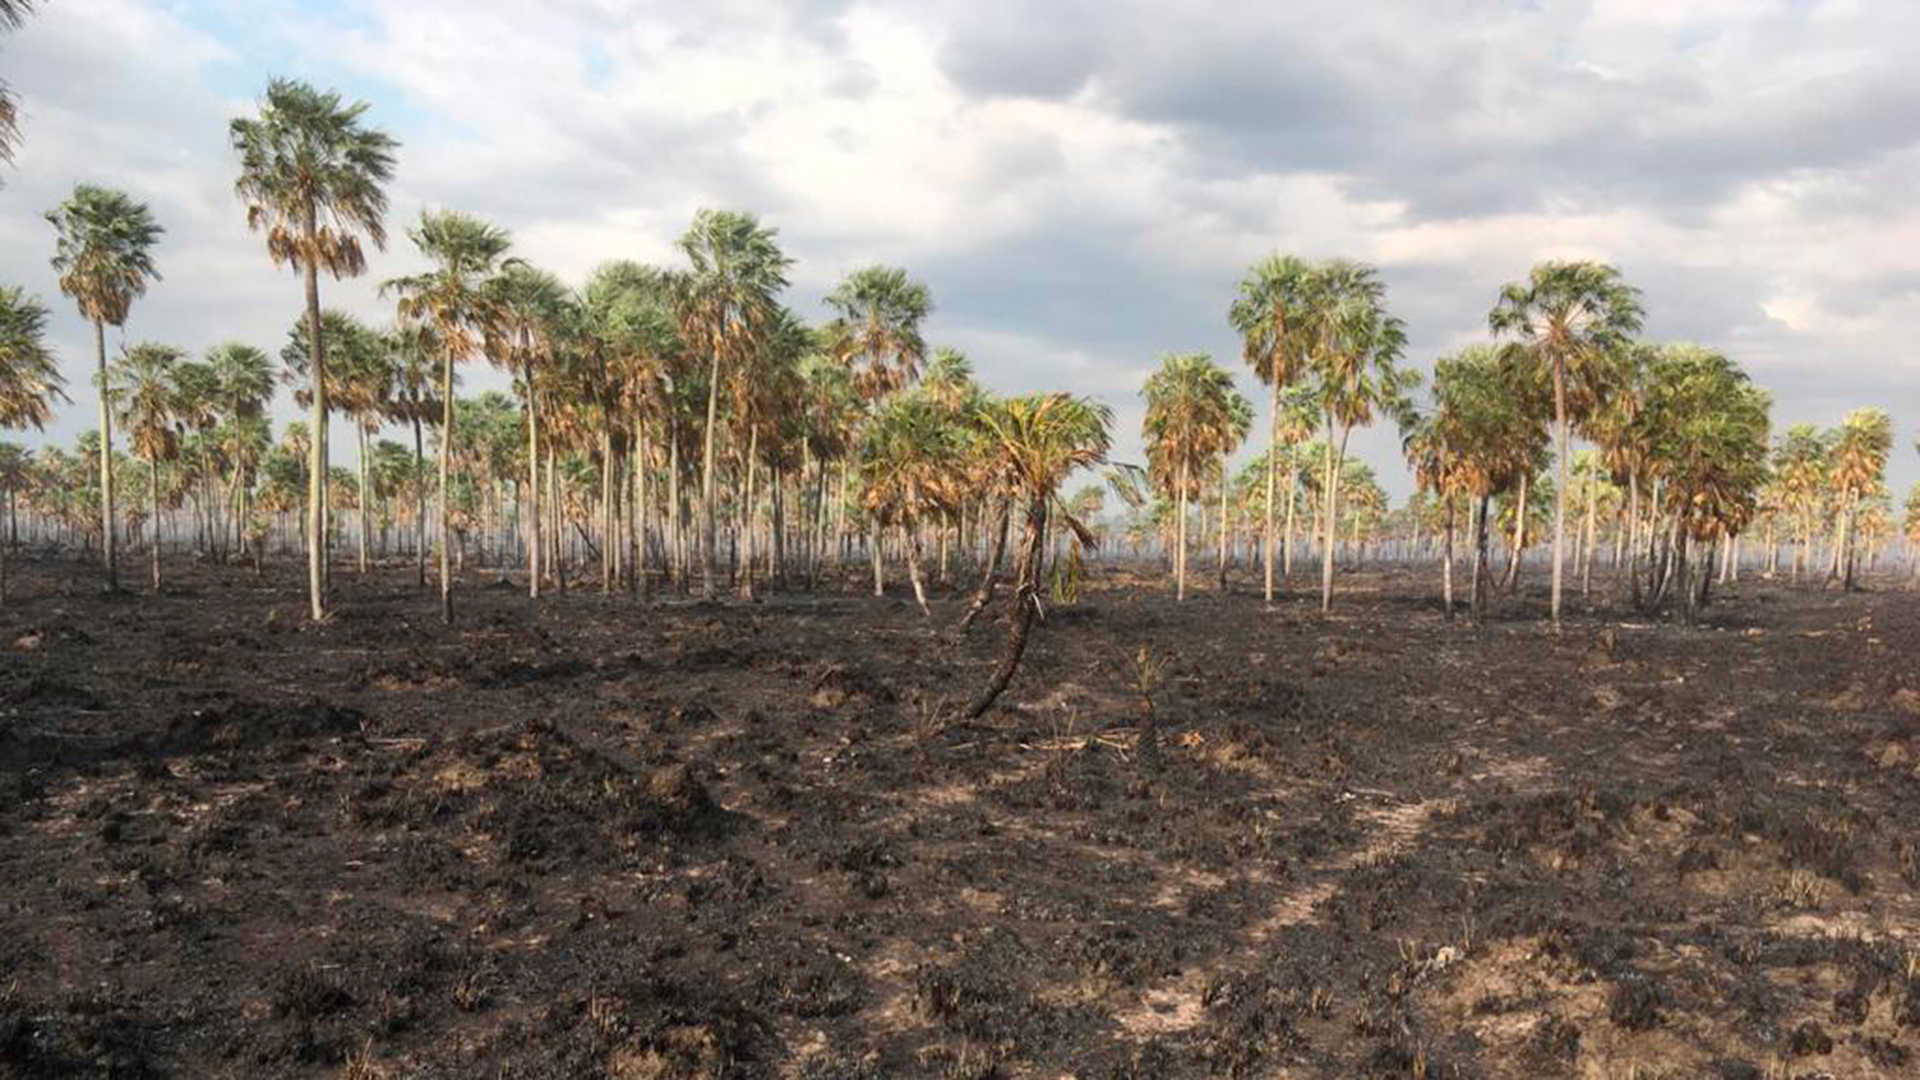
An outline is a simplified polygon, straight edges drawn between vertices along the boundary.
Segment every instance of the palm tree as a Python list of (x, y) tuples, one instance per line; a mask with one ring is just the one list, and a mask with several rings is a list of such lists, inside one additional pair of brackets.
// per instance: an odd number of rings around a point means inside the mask
[(251, 515), (249, 503), (261, 451), (251, 429), (254, 421), (261, 419), (273, 395), (274, 383), (271, 358), (262, 350), (241, 342), (227, 342), (215, 346), (206, 353), (206, 362), (211, 369), (216, 384), (217, 410), (224, 421), (228, 456), (233, 466), (232, 489), (230, 497), (239, 534), (240, 549), (244, 556), (250, 542), (245, 525)]
[[(1676, 555), (1686, 615), (1690, 622), (1698, 605), (1705, 601), (1712, 578), (1712, 557), (1715, 543), (1739, 532), (1751, 518), (1768, 475), (1769, 396), (1753, 384), (1737, 364), (1716, 351), (1689, 344), (1661, 348), (1649, 367), (1645, 419), (1652, 436), (1654, 472), (1664, 485), (1664, 500), (1680, 543)], [(1695, 588), (1687, 556), (1688, 541), (1701, 542), (1707, 554)]]
[(411, 240), (436, 267), (430, 271), (385, 282), (381, 292), (396, 294), (403, 324), (424, 323), (432, 326), (443, 358), (439, 391), (441, 406), (439, 482), (440, 499), (438, 533), (442, 616), (452, 622), (452, 587), (448, 508), (455, 437), (453, 388), (457, 361), (469, 356), (493, 319), (485, 283), (497, 270), (512, 242), (508, 233), (474, 217), (454, 211), (423, 211), (420, 221), (407, 231)]
[[(17, 113), (12, 95), (4, 80), (0, 80), (0, 162), (11, 162), (13, 151), (19, 137)], [(0, 29), (12, 30), (17, 29), (32, 10), (34, 0), (0, 0)]]
[(554, 275), (512, 259), (488, 284), (490, 306), (496, 314), (485, 342), (488, 360), (511, 373), (520, 387), (527, 431), (528, 507), (536, 511), (524, 515), (528, 526), (527, 547), (530, 598), (540, 596), (541, 566), (540, 490), (538, 477), (541, 454), (539, 421), (542, 395), (553, 377), (552, 368), (559, 358), (558, 341), (572, 301), (565, 286)]
[[(48, 312), (45, 306), (16, 287), (0, 287), (0, 431), (30, 427), (40, 431), (51, 417), (51, 408), (56, 401), (65, 401), (64, 382), (55, 356), (43, 341)], [(11, 452), (6, 483), (9, 535), (0, 538), (0, 601), (6, 597), (5, 555), (17, 532), (13, 499), (18, 486), (14, 473), (25, 470), (25, 454), (6, 444)]]
[[(853, 388), (871, 411), (884, 397), (913, 383), (927, 348), (919, 328), (932, 309), (930, 294), (925, 285), (910, 278), (904, 270), (872, 265), (847, 275), (825, 300), (838, 316), (828, 328), (833, 353), (853, 372)], [(876, 597), (884, 594), (880, 533), (870, 515), (869, 544)]]
[(629, 427), (633, 492), (630, 504), (637, 513), (631, 532), (631, 584), (639, 591), (650, 594), (651, 584), (647, 562), (652, 500), (648, 485), (654, 432), (673, 429), (668, 414), (670, 377), (681, 361), (682, 351), (667, 289), (668, 279), (658, 269), (629, 261), (613, 261), (596, 269), (582, 292), (581, 303), (588, 332), (606, 368), (612, 394), (611, 407)]
[(1892, 428), (1890, 414), (1877, 408), (1856, 409), (1845, 417), (1833, 442), (1830, 480), (1840, 506), (1838, 541), (1840, 564), (1838, 572), (1848, 590), (1857, 588), (1853, 529), (1861, 502), (1884, 486), (1884, 469), (1892, 449)]
[(311, 619), (325, 619), (327, 433), (328, 409), (318, 276), (323, 269), (337, 280), (365, 272), (361, 234), (384, 251), (387, 198), (383, 186), (392, 178), (396, 140), (363, 124), (367, 103), (345, 104), (339, 95), (295, 80), (273, 79), (255, 117), (233, 119), (228, 137), (241, 165), (234, 192), (246, 206), (249, 229), (265, 233), (270, 259), (304, 273), (313, 459), (309, 464), (309, 534), (317, 539), (310, 547), (308, 580)]
[(1289, 436), (1293, 426), (1282, 423), (1288, 391), (1303, 374), (1308, 351), (1305, 333), (1310, 323), (1309, 305), (1313, 296), (1314, 267), (1297, 257), (1275, 255), (1251, 268), (1241, 283), (1240, 294), (1230, 309), (1229, 321), (1243, 339), (1243, 357), (1272, 392), (1269, 451), (1266, 457), (1266, 489), (1263, 540), (1264, 601), (1270, 608), (1274, 599), (1274, 577), (1277, 479), (1283, 442), (1298, 442)]
[(1397, 367), (1405, 345), (1404, 324), (1385, 310), (1385, 287), (1374, 268), (1338, 260), (1320, 267), (1310, 281), (1308, 338), (1313, 342), (1312, 369), (1329, 439), (1324, 449), (1323, 491), (1322, 612), (1331, 608), (1339, 483), (1352, 428), (1370, 424), (1376, 409), (1400, 412), (1413, 377)]
[(1040, 565), (1050, 509), (1056, 509), (1077, 539), (1092, 543), (1086, 528), (1058, 505), (1060, 487), (1076, 469), (1104, 462), (1110, 443), (1111, 409), (1093, 400), (1061, 393), (1018, 396), (995, 404), (981, 418), (989, 437), (1026, 508), (1026, 524), (1007, 649), (986, 690), (970, 704), (965, 714), (972, 719), (984, 714), (1009, 685), (1020, 664), (1039, 606)]
[(1570, 457), (1570, 424), (1576, 420), (1583, 422), (1606, 396), (1610, 380), (1610, 362), (1641, 325), (1643, 315), (1638, 290), (1626, 284), (1614, 267), (1592, 262), (1546, 262), (1535, 266), (1527, 283), (1511, 283), (1504, 287), (1488, 319), (1492, 332), (1514, 337), (1510, 358), (1547, 373), (1551, 381), (1556, 439), (1556, 470), (1551, 603), (1551, 619), (1556, 630), (1560, 622), (1567, 480)]
[(1911, 587), (1920, 589), (1920, 481), (1916, 481), (1907, 496), (1903, 509), (1904, 538), (1911, 577)]
[(154, 221), (147, 206), (118, 191), (83, 184), (76, 186), (70, 198), (45, 216), (58, 232), (53, 264), (62, 292), (75, 300), (82, 316), (94, 325), (96, 350), (96, 382), (99, 389), (100, 435), (104, 450), (100, 457), (100, 500), (103, 560), (109, 590), (118, 588), (114, 535), (114, 492), (111, 472), (112, 422), (106, 391), (107, 369), (105, 327), (123, 328), (132, 305), (159, 276), (150, 252), (164, 230)]
[(423, 426), (432, 424), (443, 408), (435, 387), (434, 359), (441, 349), (430, 324), (413, 322), (396, 326), (382, 335), (391, 382), (383, 396), (385, 418), (410, 426), (413, 436), (413, 466), (410, 472), (414, 508), (412, 516), (417, 583), (423, 589), (426, 584), (426, 523), (425, 500), (426, 470), (424, 460)]
[(921, 613), (930, 619), (921, 570), (919, 529), (928, 517), (955, 509), (964, 486), (967, 448), (964, 428), (930, 391), (921, 390), (891, 396), (871, 417), (862, 444), (862, 472), (866, 479), (864, 504), (872, 521), (899, 527), (905, 544), (909, 578)]
[(1773, 469), (1780, 492), (1781, 508), (1796, 526), (1795, 547), (1791, 578), (1797, 585), (1810, 561), (1814, 521), (1820, 507), (1822, 494), (1830, 468), (1831, 448), (1822, 432), (1812, 424), (1796, 424), (1787, 429), (1774, 451)]
[(1147, 445), (1150, 480), (1177, 505), (1174, 563), (1177, 599), (1184, 600), (1187, 559), (1188, 501), (1198, 491), (1203, 477), (1214, 469), (1245, 435), (1251, 419), (1244, 399), (1234, 387), (1231, 375), (1202, 353), (1164, 355), (1160, 369), (1150, 376), (1141, 393), (1147, 405), (1142, 432)]
[(738, 212), (701, 210), (678, 244), (692, 266), (689, 272), (672, 278), (676, 313), (685, 342), (692, 353), (705, 356), (708, 362), (701, 489), (702, 519), (700, 554), (703, 598), (714, 599), (717, 533), (715, 453), (719, 397), (724, 371), (744, 364), (776, 324), (779, 310), (776, 297), (787, 285), (786, 272), (792, 261), (778, 247), (776, 230), (761, 225), (755, 216)]
[(172, 346), (147, 342), (123, 349), (122, 355), (108, 372), (107, 393), (114, 404), (117, 417), (128, 432), (135, 452), (146, 460), (149, 472), (150, 514), (149, 522), (152, 583), (155, 594), (161, 590), (160, 462), (173, 460), (179, 452), (179, 433), (175, 426), (180, 417), (180, 390), (177, 380), (178, 368), (186, 353)]

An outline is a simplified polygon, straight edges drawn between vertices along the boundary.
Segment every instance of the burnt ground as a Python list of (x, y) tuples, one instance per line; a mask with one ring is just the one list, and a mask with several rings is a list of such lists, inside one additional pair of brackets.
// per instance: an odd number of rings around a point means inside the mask
[(1267, 614), (1250, 588), (1175, 605), (1159, 579), (1099, 571), (1079, 606), (1053, 611), (1006, 703), (977, 724), (953, 721), (952, 706), (983, 683), (1000, 635), (991, 625), (964, 644), (928, 630), (910, 604), (843, 593), (713, 606), (572, 594), (534, 606), (513, 590), (469, 580), (451, 632), (399, 567), (366, 581), (341, 568), (341, 616), (307, 629), (296, 577), (182, 567), (168, 597), (100, 597), (76, 562), (19, 565), (0, 627), (0, 1076), (739, 1077), (1914, 1077), (1920, 1066), (1920, 597), (1891, 588), (1854, 595), (1746, 582), (1695, 631), (1584, 609), (1551, 637), (1536, 592), (1481, 629), (1441, 621), (1429, 571), (1347, 575), (1335, 618), (1298, 595)]

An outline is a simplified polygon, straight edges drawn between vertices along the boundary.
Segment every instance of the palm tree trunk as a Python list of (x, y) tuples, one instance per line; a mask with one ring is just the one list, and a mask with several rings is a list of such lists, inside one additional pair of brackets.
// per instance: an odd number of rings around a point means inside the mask
[[(311, 408), (310, 412), (308, 498), (308, 528), (309, 532), (308, 577), (311, 619), (317, 622), (326, 619), (325, 595), (327, 567), (327, 533), (326, 479), (328, 406), (325, 390), (325, 362), (318, 283), (318, 268), (310, 259), (304, 265), (306, 312), (308, 335)], [(312, 237), (315, 231), (314, 212), (310, 206), (306, 218), (306, 237)]]
[(413, 482), (415, 501), (415, 556), (418, 586), (423, 589), (426, 585), (426, 541), (425, 480), (422, 425), (416, 402), (412, 417), (415, 458)]
[[(1560, 621), (1565, 523), (1566, 491), (1570, 445), (1569, 424), (1566, 411), (1564, 360), (1557, 355), (1554, 364), (1554, 388), (1557, 442), (1555, 506), (1551, 585), (1550, 618), (1553, 628), (1558, 631)], [(1521, 508), (1523, 518), (1525, 508), (1523, 504)]]
[(369, 479), (366, 424), (358, 417), (354, 417), (359, 459), (358, 467), (359, 477), (358, 508), (358, 570), (363, 577), (367, 574), (369, 567), (370, 530), (368, 516), (372, 496)]
[(1581, 556), (1581, 588), (1583, 599), (1590, 598), (1590, 584), (1595, 538), (1595, 508), (1597, 476), (1590, 474), (1587, 481), (1585, 520), (1583, 538), (1580, 546)]
[(1266, 483), (1266, 499), (1263, 538), (1264, 603), (1271, 609), (1274, 600), (1275, 538), (1277, 479), (1279, 453), (1281, 386), (1276, 378), (1271, 404), (1270, 437)]
[(451, 624), (453, 618), (450, 515), (450, 489), (449, 485), (454, 427), (453, 377), (454, 357), (450, 346), (444, 350), (441, 382), (442, 400), (442, 432), (438, 471), (438, 539), (441, 612), (444, 622)]
[(1009, 532), (1012, 498), (1000, 500), (997, 512), (994, 539), (990, 548), (984, 572), (972, 603), (960, 625), (961, 634), (965, 634), (990, 602), (995, 588), (998, 569), (1004, 553)]
[(921, 568), (920, 555), (921, 542), (918, 531), (911, 523), (902, 522), (901, 532), (909, 576), (916, 603), (927, 620), (931, 621), (931, 613), (926, 596)]
[(1517, 498), (1515, 504), (1515, 518), (1508, 569), (1502, 587), (1512, 593), (1517, 583), (1518, 573), (1526, 539), (1525, 531), (1527, 515), (1529, 477), (1523, 473), (1520, 479)]
[(1625, 544), (1628, 549), (1628, 565), (1633, 604), (1637, 609), (1643, 607), (1643, 593), (1640, 566), (1641, 548), (1639, 542), (1639, 506), (1637, 473), (1629, 472), (1629, 489)]
[(539, 439), (537, 396), (534, 387), (534, 373), (530, 362), (524, 365), (527, 431), (528, 506), (532, 512), (522, 512), (526, 529), (525, 543), (528, 572), (528, 594), (531, 599), (539, 599), (543, 570), (542, 548), (543, 542), (541, 489), (539, 479), (541, 457)]
[(1477, 622), (1483, 620), (1486, 613), (1490, 583), (1488, 519), (1490, 506), (1490, 495), (1482, 494), (1478, 500), (1478, 510), (1473, 527), (1474, 535), (1474, 558), (1471, 582), (1471, 616)]
[(1218, 582), (1221, 593), (1225, 593), (1227, 589), (1227, 569), (1229, 542), (1229, 490), (1226, 459), (1223, 455), (1221, 465), (1222, 473), (1219, 505)]
[(1038, 606), (1037, 572), (1045, 529), (1047, 498), (1042, 494), (1029, 499), (1026, 529), (1014, 603), (1015, 607), (1007, 650), (988, 687), (968, 708), (965, 715), (970, 719), (978, 718), (991, 708), (1010, 683), (1021, 662)]
[(652, 512), (649, 489), (647, 453), (647, 425), (643, 419), (636, 422), (634, 464), (638, 525), (636, 530), (638, 547), (633, 562), (637, 588), (643, 598), (651, 598), (651, 588), (648, 564), (648, 545)]
[(112, 422), (107, 385), (107, 367), (104, 322), (96, 319), (94, 323), (97, 355), (97, 384), (99, 388), (100, 459), (100, 499), (102, 530), (102, 553), (109, 592), (118, 590), (117, 562), (115, 538), (115, 514), (112, 466)]
[(1351, 428), (1351, 424), (1342, 424), (1337, 458), (1331, 439), (1328, 444), (1326, 461), (1325, 504), (1323, 524), (1324, 549), (1322, 555), (1322, 614), (1330, 612), (1333, 587), (1334, 550), (1337, 539), (1337, 508), (1339, 472), (1344, 468), (1344, 455)]
[(1286, 484), (1287, 500), (1283, 541), (1283, 559), (1282, 570), (1283, 576), (1290, 576), (1295, 526), (1298, 474), (1290, 465)]
[(750, 601), (754, 599), (756, 491), (757, 470), (758, 424), (750, 426), (745, 476), (745, 489), (742, 512), (744, 543), (739, 589), (739, 595), (742, 600)]
[(1177, 548), (1175, 553), (1176, 601), (1184, 601), (1188, 544), (1187, 539), (1188, 497), (1189, 470), (1187, 463), (1183, 460), (1179, 475), (1178, 512), (1176, 523)]
[(162, 588), (160, 544), (161, 537), (157, 455), (149, 454), (150, 503), (152, 531), (149, 546), (150, 550), (151, 572), (153, 592), (158, 595)]
[(1451, 621), (1455, 616), (1453, 588), (1455, 513), (1455, 495), (1450, 491), (1445, 495), (1444, 516), (1443, 578), (1443, 605), (1446, 618)]
[(720, 358), (717, 349), (710, 359), (702, 471), (702, 532), (699, 558), (702, 576), (701, 590), (703, 599), (715, 599), (715, 562), (717, 539), (715, 472), (715, 437)]

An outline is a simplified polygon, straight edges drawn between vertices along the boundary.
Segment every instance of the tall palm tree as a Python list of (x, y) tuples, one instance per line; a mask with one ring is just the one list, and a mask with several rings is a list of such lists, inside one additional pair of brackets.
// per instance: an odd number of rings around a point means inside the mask
[(56, 252), (52, 260), (62, 292), (75, 300), (82, 316), (94, 325), (101, 442), (99, 495), (102, 527), (102, 553), (109, 590), (118, 588), (112, 473), (112, 418), (107, 394), (106, 326), (124, 327), (134, 300), (144, 295), (150, 283), (160, 278), (152, 259), (152, 249), (164, 230), (155, 222), (147, 206), (116, 190), (78, 184), (69, 199), (45, 216), (57, 231)]
[(54, 403), (67, 400), (57, 358), (44, 341), (48, 310), (43, 304), (16, 287), (0, 287), (0, 429), (44, 428)]
[[(871, 265), (848, 274), (825, 300), (837, 315), (827, 330), (834, 354), (853, 372), (853, 388), (871, 412), (884, 397), (914, 383), (927, 351), (920, 327), (932, 309), (929, 290), (901, 269)], [(870, 515), (869, 544), (876, 596), (884, 595), (880, 532)]]
[(1861, 502), (1883, 488), (1885, 467), (1891, 453), (1893, 440), (1891, 418), (1885, 410), (1874, 408), (1856, 409), (1845, 417), (1833, 442), (1830, 481), (1839, 502), (1840, 518), (1838, 541), (1840, 563), (1839, 574), (1846, 589), (1857, 587), (1854, 530)]
[[(484, 345), (489, 361), (512, 374), (520, 388), (526, 423), (529, 510), (540, 508), (539, 465), (541, 460), (540, 417), (542, 395), (548, 392), (556, 361), (560, 359), (559, 339), (563, 331), (562, 323), (574, 303), (565, 285), (551, 273), (512, 260), (487, 284), (490, 306), (495, 313)], [(539, 512), (526, 513), (529, 596), (536, 599), (540, 596), (542, 539)]]
[(148, 526), (153, 590), (158, 593), (162, 588), (161, 571), (160, 462), (173, 460), (179, 453), (180, 388), (177, 381), (178, 368), (186, 353), (174, 346), (145, 342), (123, 349), (122, 355), (108, 371), (107, 390), (119, 421), (128, 432), (134, 451), (146, 460), (149, 473), (150, 513)]
[(365, 272), (362, 234), (379, 250), (385, 247), (386, 184), (394, 171), (396, 140), (363, 124), (367, 103), (345, 104), (339, 95), (295, 80), (273, 79), (255, 117), (234, 118), (229, 127), (229, 139), (241, 165), (234, 192), (246, 206), (249, 228), (265, 233), (270, 259), (304, 274), (306, 324), (308, 328), (310, 421), (313, 432), (309, 478), (309, 579), (310, 617), (316, 622), (326, 618), (324, 589), (327, 540), (328, 406), (325, 388), (325, 358), (318, 277), (322, 269), (338, 280)]
[[(43, 340), (48, 313), (45, 306), (16, 287), (0, 287), (0, 430), (27, 428), (43, 429), (55, 402), (67, 400), (57, 358)], [(5, 561), (7, 550), (15, 538), (14, 496), (19, 487), (17, 473), (24, 472), (26, 456), (8, 443), (11, 452), (9, 466), (5, 469), (9, 535), (0, 538), (0, 600), (4, 600), (6, 584)]]
[(252, 514), (249, 507), (255, 474), (262, 451), (253, 429), (271, 401), (274, 388), (272, 361), (263, 350), (241, 342), (225, 342), (211, 348), (205, 356), (216, 383), (217, 408), (224, 425), (226, 450), (233, 467), (232, 488), (229, 496), (238, 530), (238, 543), (243, 556), (251, 542), (245, 524)]
[(703, 599), (714, 599), (717, 534), (715, 438), (718, 428), (718, 404), (725, 372), (745, 363), (778, 323), (778, 295), (786, 286), (791, 259), (779, 249), (776, 230), (762, 225), (754, 215), (728, 211), (700, 210), (678, 244), (691, 268), (672, 279), (676, 313), (688, 350), (707, 361), (706, 403), (702, 453), (700, 557)]
[(1174, 566), (1177, 599), (1184, 600), (1188, 549), (1188, 500), (1198, 492), (1201, 482), (1245, 435), (1248, 415), (1230, 374), (1202, 353), (1164, 355), (1160, 368), (1148, 379), (1141, 392), (1146, 405), (1142, 431), (1147, 447), (1150, 480), (1177, 506)]
[(428, 211), (408, 231), (409, 238), (434, 265), (433, 270), (385, 282), (381, 291), (398, 296), (398, 310), (403, 323), (426, 323), (434, 329), (442, 359), (439, 393), (441, 404), (438, 533), (442, 616), (445, 621), (452, 621), (452, 587), (448, 509), (455, 436), (453, 389), (456, 363), (471, 354), (494, 318), (485, 283), (497, 272), (512, 243), (508, 232), (459, 211)]
[(1328, 435), (1323, 453), (1322, 572), (1322, 612), (1331, 610), (1339, 483), (1343, 472), (1348, 441), (1353, 427), (1370, 424), (1377, 408), (1392, 412), (1402, 409), (1413, 376), (1397, 367), (1405, 346), (1404, 324), (1386, 311), (1384, 286), (1373, 267), (1337, 260), (1319, 267), (1310, 283), (1308, 336), (1312, 342), (1312, 369)]
[[(1689, 344), (1663, 347), (1649, 365), (1645, 422), (1652, 433), (1653, 469), (1664, 485), (1664, 501), (1680, 543), (1676, 556), (1686, 616), (1690, 621), (1711, 584), (1714, 544), (1741, 531), (1752, 517), (1768, 475), (1770, 396), (1752, 384), (1740, 366), (1717, 351)], [(1688, 542), (1700, 542), (1706, 557), (1695, 587), (1688, 558)]]
[(919, 531), (924, 520), (955, 508), (965, 483), (966, 433), (962, 424), (932, 393), (921, 390), (891, 396), (873, 415), (861, 445), (862, 471), (867, 483), (863, 502), (872, 520), (899, 527), (904, 541), (910, 580), (920, 611), (930, 618), (921, 571)]
[[(4, 80), (0, 80), (0, 162), (10, 162), (19, 137), (17, 112), (11, 92)], [(11, 31), (18, 28), (32, 11), (35, 0), (0, 0), (0, 29)]]
[(1059, 504), (1060, 487), (1075, 470), (1104, 462), (1110, 446), (1112, 411), (1094, 400), (1061, 393), (1027, 395), (1007, 399), (986, 410), (981, 421), (1027, 513), (1007, 649), (985, 691), (967, 707), (966, 716), (976, 718), (991, 708), (1017, 671), (1038, 612), (1040, 571), (1050, 511), (1056, 513), (1077, 538), (1091, 544), (1091, 534)]
[(1314, 267), (1297, 257), (1275, 255), (1253, 266), (1241, 283), (1239, 296), (1230, 308), (1229, 321), (1243, 340), (1243, 357), (1272, 392), (1269, 446), (1267, 458), (1263, 545), (1264, 601), (1270, 608), (1274, 599), (1277, 481), (1283, 440), (1288, 441), (1282, 401), (1304, 372)]
[(1788, 428), (1774, 450), (1773, 469), (1780, 492), (1781, 508), (1796, 526), (1791, 580), (1797, 585), (1810, 561), (1814, 521), (1820, 508), (1821, 498), (1829, 472), (1831, 447), (1822, 432), (1812, 424), (1797, 424)]
[(652, 502), (649, 486), (655, 435), (673, 430), (667, 411), (672, 399), (668, 389), (683, 352), (671, 308), (667, 277), (654, 267), (619, 259), (596, 268), (582, 291), (581, 302), (586, 331), (605, 367), (612, 395), (610, 407), (631, 436), (632, 507), (634, 514), (630, 536), (630, 583), (637, 591), (650, 594), (651, 582), (648, 565)]
[(1492, 332), (1513, 337), (1511, 358), (1549, 374), (1556, 436), (1556, 471), (1551, 599), (1551, 620), (1557, 630), (1560, 621), (1571, 422), (1584, 421), (1607, 395), (1612, 360), (1640, 328), (1643, 317), (1639, 291), (1626, 283), (1615, 268), (1597, 262), (1547, 262), (1535, 266), (1527, 282), (1506, 284), (1488, 318)]
[(383, 398), (386, 418), (412, 428), (414, 465), (410, 472), (414, 502), (413, 519), (417, 585), (426, 586), (426, 525), (423, 426), (432, 424), (443, 408), (435, 384), (434, 360), (442, 352), (431, 324), (418, 321), (399, 324), (382, 335), (391, 382)]

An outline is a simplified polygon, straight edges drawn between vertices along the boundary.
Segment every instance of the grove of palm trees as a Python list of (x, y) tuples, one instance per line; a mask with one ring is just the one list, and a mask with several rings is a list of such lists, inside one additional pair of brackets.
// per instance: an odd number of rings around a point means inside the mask
[[(616, 249), (577, 279), (537, 265), (513, 222), (436, 204), (399, 219), (389, 195), (409, 152), (367, 102), (278, 78), (228, 129), (232, 208), (285, 297), (279, 340), (183, 339), (144, 326), (150, 308), (197, 269), (139, 181), (76, 183), (58, 205), (32, 209), (60, 295), (0, 286), (0, 698), (0, 1077), (1897, 1077), (1920, 1073), (1920, 485), (1895, 502), (1889, 469), (1920, 450), (1911, 417), (1867, 401), (1832, 425), (1791, 422), (1737, 349), (1652, 337), (1663, 296), (1637, 286), (1629, 261), (1542, 257), (1470, 312), (1477, 338), (1422, 356), (1386, 270), (1356, 258), (1278, 251), (1217, 286), (1220, 325), (1243, 349), (1237, 362), (1177, 341), (1141, 341), (1133, 400), (1042, 369), (1006, 393), (935, 329), (941, 281), (885, 262), (832, 268), (815, 304), (795, 284), (815, 279), (769, 215), (701, 208), (656, 263)], [(0, 92), (0, 153), (47, 137)], [(55, 314), (85, 322), (86, 355), (56, 349)], [(379, 295), (379, 318), (337, 299), (358, 277)], [(2, 3), (0, 30), (25, 26), (36, 5)], [(85, 412), (77, 439), (45, 433)]]

